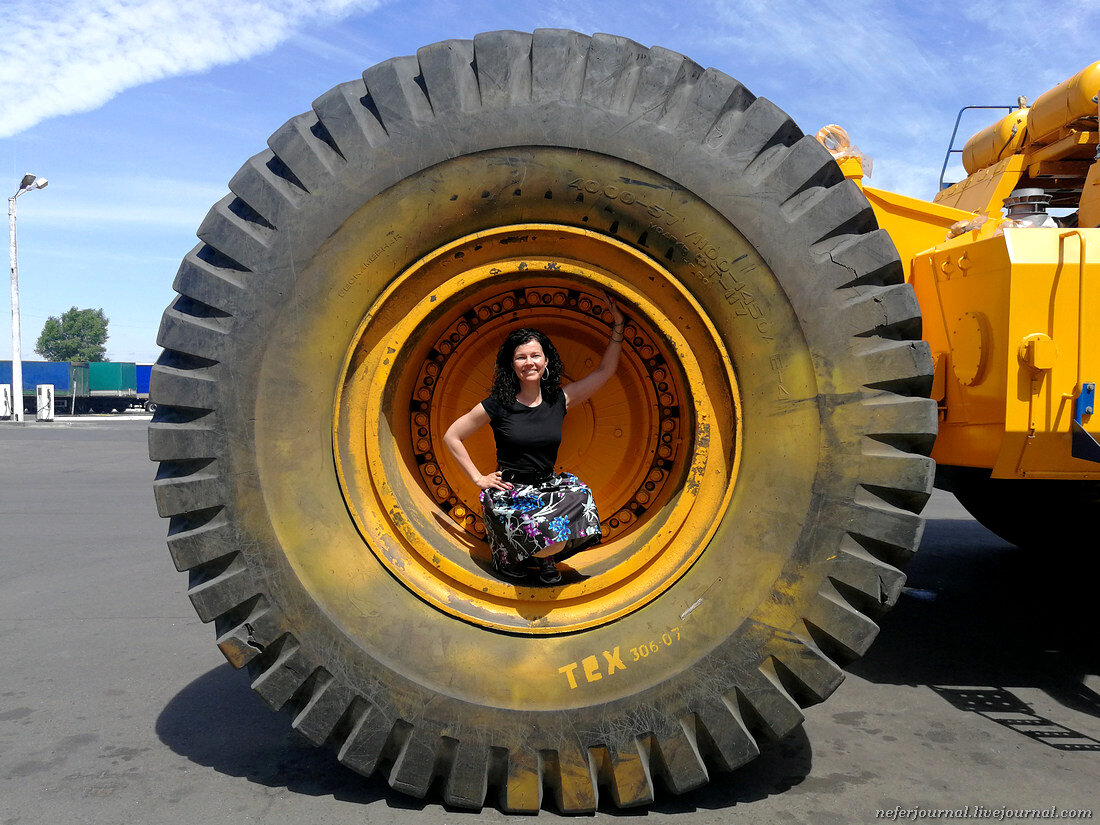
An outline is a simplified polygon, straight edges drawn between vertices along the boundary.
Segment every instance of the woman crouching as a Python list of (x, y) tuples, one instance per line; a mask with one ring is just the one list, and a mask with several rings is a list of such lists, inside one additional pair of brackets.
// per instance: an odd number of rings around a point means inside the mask
[[(562, 363), (549, 337), (535, 329), (518, 329), (509, 334), (498, 352), (491, 395), (451, 424), (444, 437), (445, 444), (481, 492), (486, 531), (495, 570), (505, 578), (524, 580), (537, 568), (540, 582), (551, 586), (562, 580), (556, 562), (599, 543), (602, 537), (597, 509), (590, 489), (573, 474), (554, 472), (562, 435), (563, 419), (568, 409), (586, 400), (607, 382), (618, 366), (625, 319), (609, 295), (609, 308), (615, 326), (599, 367), (584, 378), (561, 387)], [(497, 470), (483, 475), (474, 464), (462, 442), (486, 424), (492, 427), (496, 444)]]

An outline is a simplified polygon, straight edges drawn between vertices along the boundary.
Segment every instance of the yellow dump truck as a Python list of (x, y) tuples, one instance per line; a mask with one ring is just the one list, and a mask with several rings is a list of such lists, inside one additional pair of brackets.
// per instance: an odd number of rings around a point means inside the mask
[[(938, 192), (934, 204), (864, 187), (880, 226), (890, 233), (921, 306), (924, 336), (934, 355), (932, 395), (939, 405), (939, 432), (933, 452), (939, 485), (952, 490), (977, 519), (1010, 542), (1070, 551), (1080, 547), (1100, 512), (1100, 445), (1089, 423), (1095, 407), (1095, 388), (1100, 369), (1100, 345), (1091, 322), (1099, 308), (1100, 174), (1097, 121), (1100, 63), (1094, 63), (1029, 104), (1021, 99), (1019, 107), (969, 139), (961, 153), (967, 178)], [(847, 178), (862, 180), (862, 163), (841, 132), (831, 141), (827, 130), (822, 139), (831, 146)]]
[[(1096, 517), (1100, 481), (1093, 399), (1100, 361), (1092, 320), (1100, 309), (1100, 166), (1096, 165), (1098, 63), (971, 139), (963, 155), (969, 177), (926, 202), (863, 186), (863, 159), (836, 127), (806, 136), (781, 110), (720, 71), (619, 37), (541, 30), (492, 32), (384, 62), (317, 98), (311, 110), (287, 122), (229, 183), (231, 193), (211, 209), (174, 282), (179, 296), (164, 313), (151, 388), (150, 456), (161, 464), (154, 487), (175, 565), (190, 575), (189, 597), (231, 664), (248, 670), (254, 689), (311, 741), (330, 744), (342, 764), (419, 797), (436, 787), (449, 805), (537, 811), (548, 793), (561, 811), (594, 811), (601, 793), (621, 807), (648, 803), (662, 787), (680, 793), (755, 758), (760, 740), (784, 736), (803, 720), (802, 708), (827, 698), (878, 631), (874, 620), (899, 597), (902, 565), (921, 540), (921, 512), (937, 472), (977, 517), (1009, 539), (1072, 545), (1075, 526)], [(626, 313), (624, 354), (612, 382), (568, 415), (559, 461), (593, 488), (605, 533), (600, 547), (569, 559), (559, 585), (503, 581), (491, 570), (477, 491), (441, 443), (448, 425), (488, 394), (494, 355), (509, 328), (538, 326), (558, 342), (568, 381), (592, 370), (612, 330), (606, 291)], [(494, 465), (492, 438), (486, 431), (467, 442), (479, 467)]]

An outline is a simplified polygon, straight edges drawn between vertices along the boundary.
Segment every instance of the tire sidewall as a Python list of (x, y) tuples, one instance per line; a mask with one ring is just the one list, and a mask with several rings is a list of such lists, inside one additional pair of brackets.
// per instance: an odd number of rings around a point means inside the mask
[[(257, 478), (254, 485), (237, 485), (233, 508), (248, 538), (249, 564), (290, 619), (298, 637), (331, 670), (343, 670), (353, 686), (384, 681), (401, 685), (387, 695), (410, 699), (407, 707), (392, 707), (404, 719), (433, 692), (420, 683), (444, 683), (448, 662), (427, 662), (416, 679), (398, 678), (389, 658), (350, 642), (337, 621), (320, 611), (281, 552), (280, 540), (263, 513), (270, 475), (255, 464), (252, 440), (265, 438), (258, 389), (282, 381), (287, 398), (311, 401), (280, 408), (279, 415), (294, 415), (294, 426), (278, 436), (314, 445), (302, 472), (325, 505), (315, 510), (318, 523), (340, 524), (342, 506), (331, 473), (331, 400), (352, 331), (370, 303), (371, 288), (355, 292), (357, 305), (339, 292), (347, 285), (323, 265), (327, 245), (356, 214), (371, 214), (373, 201), (405, 178), (421, 176), (453, 155), (496, 150), (503, 161), (530, 145), (556, 145), (623, 157), (675, 182), (681, 198), (695, 197), (710, 204), (769, 264), (768, 270), (742, 275), (744, 294), (783, 296), (788, 305), (770, 307), (772, 314), (790, 314), (762, 332), (767, 345), (750, 354), (739, 331), (752, 328), (759, 339), (763, 323), (743, 300), (735, 307), (701, 281), (692, 290), (722, 325), (748, 396), (761, 398), (746, 409), (746, 437), (766, 439), (768, 433), (795, 432), (776, 461), (776, 437), (769, 442), (770, 472), (747, 467), (752, 483), (739, 488), (732, 512), (754, 513), (798, 533), (785, 554), (778, 541), (770, 570), (736, 570), (737, 553), (707, 553), (708, 560), (656, 604), (622, 622), (610, 640), (598, 632), (572, 637), (557, 655), (544, 652), (552, 643), (516, 641), (517, 656), (546, 660), (542, 680), (559, 680), (560, 705), (606, 714), (612, 701), (624, 712), (675, 696), (684, 707), (699, 678), (685, 664), (704, 655), (724, 659), (723, 650), (744, 645), (748, 633), (759, 653), (741, 662), (750, 670), (768, 655), (758, 645), (760, 624), (792, 628), (820, 579), (805, 572), (809, 562), (832, 552), (815, 515), (829, 497), (843, 497), (852, 483), (841, 468), (854, 446), (833, 435), (838, 428), (820, 420), (820, 383), (832, 390), (846, 377), (833, 370), (823, 376), (814, 371), (815, 353), (834, 353), (848, 342), (833, 323), (805, 324), (795, 316), (828, 318), (837, 301), (817, 286), (811, 238), (765, 230), (790, 223), (777, 204), (769, 202), (752, 175), (733, 175), (730, 159), (704, 145), (684, 146), (671, 134), (634, 124), (629, 140), (615, 138), (629, 123), (608, 123), (609, 113), (560, 104), (502, 116), (493, 112), (439, 118), (432, 127), (389, 136), (396, 150), (361, 168), (350, 163), (330, 189), (314, 194), (292, 223), (277, 227), (262, 271), (263, 287), (252, 290), (246, 330), (232, 359), (237, 375), (259, 375), (258, 382), (239, 381), (223, 390), (234, 476)], [(713, 580), (756, 576), (770, 581), (768, 604), (750, 605), (758, 614), (731, 634), (717, 598), (691, 613), (695, 625), (706, 628), (698, 646), (682, 659), (668, 658), (647, 688), (602, 692), (613, 680), (602, 680), (583, 698), (565, 683), (557, 668), (617, 649), (626, 658), (632, 648), (670, 631), (669, 617), (685, 612)], [(383, 622), (428, 651), (450, 619), (414, 603), (416, 598), (392, 582), (387, 596), (402, 606), (384, 611)], [(606, 180), (583, 208), (606, 220), (639, 224), (654, 217), (639, 197), (630, 204), (608, 196)], [(316, 318), (330, 338), (329, 349), (294, 351), (302, 318)], [(473, 213), (438, 228), (434, 244), (487, 225), (485, 212)], [(402, 243), (380, 270), (395, 273), (431, 248), (427, 243)], [(733, 548), (748, 538), (731, 517), (712, 544)], [(699, 243), (688, 227), (665, 227), (682, 250)], [(421, 197), (419, 208), (447, 206), (451, 192)], [(726, 670), (723, 681), (734, 685), (746, 674)], [(343, 321), (334, 320), (333, 302), (344, 307)], [(459, 718), (477, 718), (470, 702)], [(708, 242), (698, 252), (710, 262)], [(318, 341), (317, 328), (301, 340)], [(823, 459), (824, 440), (834, 449)]]

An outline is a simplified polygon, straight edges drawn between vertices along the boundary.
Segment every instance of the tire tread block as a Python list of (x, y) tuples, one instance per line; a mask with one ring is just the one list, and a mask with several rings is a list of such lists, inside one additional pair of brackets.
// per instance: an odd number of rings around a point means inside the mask
[(743, 112), (732, 110), (717, 121), (706, 139), (707, 144), (722, 154), (724, 162), (753, 180), (764, 181), (772, 175), (775, 169), (789, 153), (785, 144), (795, 141), (801, 133), (787, 114), (766, 98), (754, 98)]
[(643, 747), (648, 753), (651, 772), (659, 776), (668, 788), (678, 795), (707, 784), (709, 776), (699, 747), (695, 729), (695, 716), (680, 720), (679, 727), (670, 734), (659, 737), (648, 737), (643, 740)]
[(388, 777), (388, 784), (394, 789), (418, 798), (424, 798), (436, 774), (437, 753), (441, 740), (439, 731), (421, 723), (411, 729), (402, 744)]
[(198, 317), (180, 311), (171, 305), (163, 313), (156, 341), (158, 346), (213, 361), (223, 361), (230, 343), (227, 333), (229, 325), (222, 320)]
[(302, 650), (296, 639), (290, 634), (286, 634), (265, 650), (261, 656), (257, 657), (249, 663), (249, 670), (253, 675), (252, 688), (269, 706), (272, 710), (280, 710), (290, 701), (316, 669)]
[(234, 530), (227, 518), (223, 507), (211, 508), (217, 514), (198, 526), (173, 532), (171, 527), (168, 538), (168, 547), (175, 566), (181, 572), (206, 564), (231, 552), (234, 548), (232, 541)]
[(479, 809), (483, 807), (488, 789), (490, 754), (489, 747), (479, 742), (459, 741), (456, 745), (443, 791), (444, 801), (449, 805), (469, 809)]
[(590, 38), (576, 32), (558, 29), (536, 29), (533, 34), (531, 51), (532, 71), (532, 101), (538, 103), (561, 100), (572, 101), (579, 99), (582, 93)]
[(638, 43), (627, 38), (608, 34), (594, 34), (591, 39), (586, 62), (582, 97), (588, 104), (606, 112), (625, 113), (631, 108), (644, 68), (649, 60), (649, 50)]
[(743, 721), (740, 711), (735, 702), (722, 701), (710, 702), (694, 710), (697, 720), (697, 732), (701, 753), (714, 760), (723, 770), (731, 771), (755, 758), (759, 753), (759, 747)]
[(931, 390), (933, 364), (928, 343), (921, 341), (899, 341), (878, 338), (874, 339), (857, 339), (851, 350), (861, 363), (863, 370), (863, 386), (882, 389), (901, 394), (918, 396), (928, 400)]
[(328, 132), (317, 128), (320, 122), (313, 110), (293, 117), (271, 135), (267, 143), (276, 158), (291, 172), (307, 193), (314, 194), (334, 183), (336, 174), (345, 164), (343, 157), (317, 133), (327, 136)]
[(598, 796), (596, 776), (596, 767), (588, 750), (571, 743), (564, 743), (557, 749), (543, 753), (543, 771), (544, 781), (553, 791), (557, 807), (561, 813), (568, 814), (594, 812), (598, 803)]
[(229, 189), (277, 229), (283, 225), (289, 215), (299, 208), (307, 194), (304, 185), (287, 166), (283, 176), (276, 174), (272, 169), (285, 167), (285, 161), (269, 149), (254, 156), (245, 162), (229, 182)]
[(335, 87), (313, 101), (313, 109), (318, 119), (338, 146), (349, 164), (361, 164), (368, 161), (375, 149), (385, 143), (388, 136), (379, 116), (376, 112), (374, 100), (369, 94), (364, 79), (358, 78)]
[(890, 506), (878, 498), (857, 490), (856, 501), (837, 501), (830, 509), (830, 517), (837, 526), (847, 531), (862, 547), (881, 560), (896, 566), (908, 559), (919, 544), (923, 529), (923, 519), (911, 512)]
[(884, 286), (866, 286), (852, 288), (856, 294), (844, 303), (842, 317), (844, 325), (843, 329), (851, 336), (879, 336), (894, 339), (920, 339), (922, 330), (921, 311), (914, 292), (908, 284), (899, 284)]
[(506, 756), (507, 763), (500, 791), (500, 806), (506, 813), (534, 813), (540, 810), (543, 801), (542, 756), (534, 752), (512, 748)]
[(842, 424), (867, 438), (893, 447), (904, 452), (927, 456), (931, 451), (938, 425), (938, 414), (936, 402), (928, 398), (903, 396), (883, 391), (866, 391), (859, 405), (848, 405), (836, 410), (835, 415), (840, 416)]
[(210, 414), (203, 420), (188, 425), (160, 423), (154, 420), (150, 425), (148, 432), (149, 458), (153, 461), (166, 461), (188, 459), (213, 458), (224, 445), (224, 439), (217, 425), (216, 416)]
[(208, 410), (213, 410), (217, 407), (218, 385), (211, 369), (180, 369), (157, 364), (152, 368), (150, 382), (150, 395), (159, 406), (178, 406)]
[(786, 691), (776, 674), (771, 659), (763, 661), (757, 670), (743, 674), (741, 681), (730, 700), (739, 711), (743, 720), (757, 741), (763, 738), (772, 741), (780, 739), (802, 723), (805, 717), (797, 703)]
[(649, 59), (643, 64), (631, 108), (636, 117), (642, 120), (664, 124), (678, 122), (691, 95), (691, 90), (703, 74), (703, 67), (681, 54), (661, 47), (650, 47)]
[(367, 90), (378, 112), (380, 121), (390, 136), (405, 123), (431, 120), (433, 114), (432, 107), (426, 92), (417, 82), (420, 75), (420, 65), (416, 57), (406, 56), (391, 59), (367, 69), (363, 74)]
[(269, 644), (286, 634), (286, 628), (263, 594), (253, 599), (217, 617), (215, 621), (218, 648), (233, 667), (239, 669), (247, 665), (263, 652)]
[(864, 439), (859, 472), (860, 485), (866, 490), (890, 505), (916, 513), (921, 512), (931, 493), (935, 476), (935, 462), (929, 457), (900, 450), (888, 444), (870, 439)]
[(355, 694), (347, 687), (337, 682), (332, 675), (322, 670), (315, 689), (306, 704), (293, 719), (292, 727), (314, 745), (323, 745), (332, 734), (353, 701)]
[(862, 285), (895, 285), (904, 283), (905, 274), (897, 250), (889, 233), (885, 229), (877, 228), (862, 234), (855, 234), (832, 238), (815, 246), (814, 250), (818, 259), (835, 264), (832, 285), (836, 288), (849, 288)]
[(592, 756), (597, 766), (597, 775), (600, 788), (609, 792), (615, 805), (619, 807), (630, 807), (652, 803), (655, 797), (655, 790), (647, 755), (643, 753), (641, 745), (636, 740), (634, 746), (629, 749), (606, 746), (591, 749)]
[(780, 203), (780, 208), (798, 212), (797, 199), (815, 190), (837, 185), (844, 180), (843, 174), (830, 154), (813, 136), (805, 135), (796, 141), (767, 175), (764, 182)]
[(243, 280), (241, 271), (218, 266), (204, 258), (208, 257), (209, 246), (199, 243), (183, 259), (173, 283), (173, 288), (177, 293), (188, 296), (233, 315), (237, 314), (242, 297)]
[(157, 477), (153, 483), (154, 496), (160, 517), (168, 517), (222, 505), (225, 500), (225, 480), (219, 469), (218, 462), (206, 462), (204, 469), (178, 476), (172, 474), (178, 469), (194, 463), (189, 461), (161, 462)]
[(239, 216), (234, 210), (240, 211), (237, 195), (229, 194), (211, 208), (197, 230), (197, 236), (204, 242), (252, 271), (262, 270), (270, 250), (271, 232), (258, 223)]
[(850, 536), (845, 536), (828, 570), (827, 576), (837, 588), (839, 594), (856, 608), (862, 611), (874, 609), (880, 612), (894, 603), (901, 591), (906, 577), (899, 569), (876, 558)]
[[(259, 595), (259, 588), (238, 554), (224, 570), (212, 578), (204, 580), (198, 575), (199, 581), (189, 588), (187, 593), (201, 621), (209, 622)], [(192, 568), (193, 577), (199, 568)]]
[(858, 186), (849, 179), (829, 187), (813, 190), (808, 197), (799, 199), (786, 210), (789, 220), (799, 224), (799, 233), (812, 240), (811, 245), (820, 243), (838, 235), (869, 232), (877, 227), (872, 208)]
[(860, 658), (877, 636), (879, 629), (875, 623), (846, 602), (827, 579), (814, 602), (808, 606), (804, 619), (811, 637), (822, 650), (843, 665)]
[(373, 774), (379, 762), (391, 744), (399, 735), (403, 735), (401, 727), (374, 705), (361, 700), (356, 702), (351, 713), (352, 722), (350, 731), (345, 740), (339, 747), (338, 758), (340, 762), (364, 776)]
[(705, 142), (715, 150), (726, 143), (726, 137), (743, 118), (755, 98), (742, 84), (725, 74), (713, 69), (707, 69), (690, 87), (690, 94), (678, 111), (678, 119), (674, 124), (668, 121), (667, 126), (674, 128), (684, 141)]
[(531, 98), (532, 82), (531, 59), (532, 38), (530, 34), (513, 31), (497, 31), (475, 35), (473, 42), (482, 105), (487, 108), (504, 109), (510, 106), (527, 104)]
[(802, 638), (791, 633), (779, 633), (772, 639), (766, 651), (773, 661), (774, 671), (790, 696), (803, 708), (822, 702), (831, 695), (844, 679), (844, 672), (813, 643), (810, 637)]
[(436, 116), (455, 112), (474, 112), (481, 108), (481, 97), (478, 85), (478, 78), (473, 68), (474, 57), (473, 40), (448, 40), (420, 48), (417, 53), (421, 73), (428, 92), (433, 112)]

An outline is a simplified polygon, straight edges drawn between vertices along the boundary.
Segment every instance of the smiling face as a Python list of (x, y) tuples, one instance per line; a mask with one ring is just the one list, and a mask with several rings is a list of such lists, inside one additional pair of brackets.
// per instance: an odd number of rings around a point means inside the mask
[(541, 378), (544, 369), (547, 365), (547, 360), (541, 345), (537, 340), (532, 340), (518, 346), (514, 351), (513, 358), (513, 368), (521, 382), (538, 382)]

